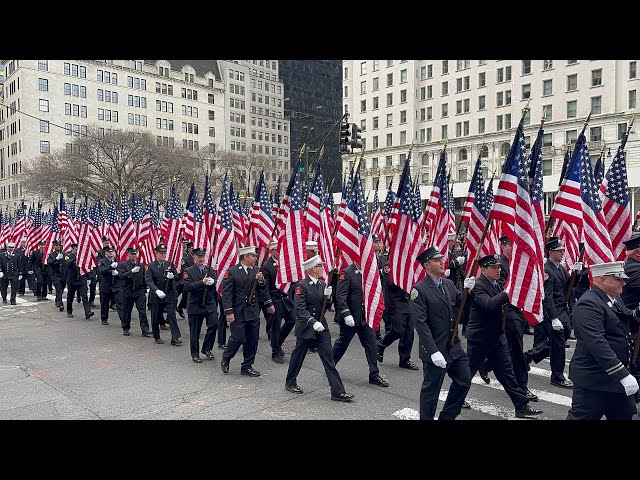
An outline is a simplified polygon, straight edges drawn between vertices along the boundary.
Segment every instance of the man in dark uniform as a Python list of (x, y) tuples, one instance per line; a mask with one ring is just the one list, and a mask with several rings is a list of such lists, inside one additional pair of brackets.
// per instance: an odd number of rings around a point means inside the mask
[[(623, 242), (626, 248), (626, 254), (627, 258), (624, 266), (625, 274), (629, 277), (623, 287), (621, 297), (624, 304), (628, 309), (633, 310), (638, 307), (640, 300), (640, 233), (634, 232), (629, 240)], [(637, 338), (639, 326), (636, 322), (631, 322), (629, 326), (634, 345)], [(640, 370), (638, 367), (638, 362), (636, 359), (636, 365), (631, 365), (631, 373), (638, 379), (640, 379)], [(640, 403), (640, 392), (635, 393), (636, 403)]]
[[(100, 307), (102, 325), (108, 325), (108, 319), (110, 306), (114, 301), (118, 305), (122, 305), (122, 300), (120, 297), (121, 284), (118, 278), (119, 273), (117, 268), (118, 264), (115, 260), (115, 251), (108, 245), (102, 248), (103, 257), (98, 263), (97, 270), (97, 274), (99, 278)], [(122, 309), (117, 307), (119, 316)]]
[[(384, 246), (382, 240), (379, 235), (373, 234), (371, 236), (373, 243), (374, 250), (376, 253), (377, 266), (380, 273), (382, 289), (383, 291), (383, 297), (385, 297), (385, 291), (387, 287), (389, 273), (384, 271), (384, 263), (388, 256), (384, 251)], [(386, 305), (385, 306), (382, 318), (385, 329), (385, 334), (390, 330), (390, 326), (388, 323), (388, 311)], [(375, 330), (376, 340), (378, 343), (382, 338), (380, 331), (380, 324), (377, 330)]]
[[(378, 344), (378, 352), (377, 359), (381, 364), (383, 361), (384, 350), (394, 342), (399, 339), (398, 351), (399, 353), (399, 367), (417, 371), (419, 367), (410, 360), (412, 347), (414, 338), (414, 327), (412, 319), (409, 301), (410, 295), (401, 288), (388, 281), (386, 291), (384, 294), (385, 308), (387, 309), (391, 328)], [(383, 266), (384, 273), (389, 271), (388, 258)]]
[(157, 259), (149, 264), (145, 273), (145, 282), (149, 289), (149, 301), (151, 305), (151, 312), (152, 333), (156, 344), (163, 344), (164, 342), (160, 337), (160, 324), (163, 319), (163, 312), (167, 312), (167, 318), (170, 326), (172, 338), (171, 345), (181, 345), (181, 334), (176, 321), (176, 306), (177, 294), (175, 289), (175, 285), (178, 275), (176, 267), (170, 262), (166, 261), (167, 247), (159, 244), (155, 249)]
[(336, 315), (339, 319), (340, 333), (333, 346), (332, 353), (335, 365), (342, 358), (355, 334), (357, 334), (360, 342), (364, 349), (366, 358), (369, 368), (369, 383), (383, 387), (388, 387), (389, 383), (380, 376), (376, 358), (377, 344), (374, 331), (367, 323), (365, 308), (363, 300), (362, 277), (360, 266), (354, 263), (345, 268), (338, 276), (336, 303)]
[(467, 259), (462, 253), (462, 251), (456, 237), (456, 233), (450, 233), (448, 236), (449, 262), (447, 269), (445, 271), (445, 277), (446, 277), (453, 281), (457, 288), (463, 284), (465, 277), (464, 270)]
[(6, 247), (6, 251), (0, 254), (0, 291), (2, 296), (3, 304), (7, 304), (7, 292), (9, 283), (11, 283), (11, 290), (10, 305), (16, 305), (16, 295), (19, 289), (19, 281), (23, 279), (26, 272), (26, 264), (24, 255), (14, 254), (15, 244), (12, 242), (7, 242)]
[(48, 276), (45, 267), (45, 259), (46, 257), (43, 250), (46, 242), (42, 240), (38, 242), (38, 247), (30, 253), (27, 265), (27, 275), (33, 275), (35, 286), (35, 293), (37, 301), (42, 301), (47, 300), (47, 290)]
[(121, 282), (121, 289), (123, 301), (122, 328), (124, 336), (130, 336), (130, 331), (131, 317), (134, 304), (138, 312), (142, 336), (147, 337), (153, 336), (149, 330), (149, 325), (146, 313), (146, 297), (145, 270), (144, 265), (137, 263), (138, 250), (134, 247), (127, 248), (127, 259), (118, 265), (119, 278)]
[[(318, 245), (316, 241), (305, 241), (305, 261), (319, 254)], [(337, 277), (334, 270), (331, 280), (331, 285), (333, 293), (331, 297), (327, 301), (326, 311), (331, 311), (331, 305), (334, 300), (337, 282)], [(294, 293), (297, 282), (292, 282), (289, 292), (291, 296), (292, 301), (294, 301)], [(311, 346), (308, 351), (312, 353), (317, 353), (317, 349), (316, 346)], [(337, 323), (338, 321), (337, 316), (334, 316), (334, 322)]]
[(604, 415), (609, 420), (629, 420), (638, 413), (633, 396), (639, 389), (638, 383), (629, 370), (630, 364), (630, 341), (629, 324), (640, 322), (640, 313), (637, 308), (633, 311), (625, 307), (620, 297), (627, 276), (624, 272), (624, 262), (610, 262), (590, 266), (593, 279), (593, 287), (584, 293), (573, 309), (574, 317), (574, 326), (577, 340), (575, 352), (570, 362), (569, 375), (574, 383), (571, 407), (566, 420), (599, 420)]
[(473, 298), (466, 330), (467, 346), (471, 379), (487, 357), (497, 379), (502, 385), (509, 396), (515, 408), (516, 418), (526, 418), (540, 414), (542, 410), (532, 408), (529, 404), (529, 399), (524, 391), (518, 385), (514, 377), (506, 338), (502, 326), (502, 307), (509, 304), (509, 296), (498, 284), (501, 268), (498, 254), (492, 254), (481, 258), (478, 263), (481, 268), (481, 274), (476, 280), (472, 293)]
[(331, 337), (325, 317), (320, 317), (325, 297), (330, 297), (332, 293), (332, 288), (327, 286), (320, 278), (323, 273), (323, 264), (321, 258), (317, 255), (303, 262), (303, 267), (307, 274), (305, 278), (297, 283), (294, 296), (295, 300), (296, 315), (295, 334), (297, 338), (296, 346), (292, 352), (284, 388), (293, 393), (302, 394), (303, 390), (297, 385), (297, 378), (309, 347), (315, 345), (329, 382), (331, 390), (331, 400), (348, 402), (353, 399), (354, 395), (345, 391), (344, 386), (335, 366), (331, 350)]
[(276, 363), (280, 364), (284, 363), (284, 353), (281, 347), (288, 335), (295, 326), (295, 311), (292, 297), (288, 294), (277, 288), (276, 283), (278, 259), (279, 255), (278, 246), (277, 242), (270, 242), (270, 255), (269, 259), (265, 261), (262, 268), (269, 292), (275, 311), (271, 318), (270, 341), (272, 352), (272, 360)]
[(209, 271), (208, 267), (204, 265), (204, 258), (207, 250), (203, 248), (196, 248), (192, 250), (195, 264), (183, 271), (182, 276), (184, 281), (183, 298), (187, 298), (187, 309), (190, 334), (190, 349), (192, 360), (196, 363), (202, 363), (199, 354), (199, 339), (203, 321), (205, 321), (207, 328), (202, 348), (202, 352), (208, 359), (213, 360), (214, 356), (212, 352), (217, 324), (217, 302), (216, 279), (214, 270)]
[(55, 306), (58, 307), (61, 312), (65, 309), (62, 300), (63, 287), (62, 284), (62, 279), (64, 268), (64, 256), (61, 251), (61, 245), (59, 241), (55, 240), (52, 243), (53, 247), (53, 251), (48, 255), (46, 261), (48, 266), (49, 276), (55, 289)]
[[(183, 242), (184, 255), (180, 262), (180, 272), (184, 272), (189, 268), (194, 265), (193, 252), (193, 243), (188, 241)], [(187, 305), (187, 295), (184, 291), (184, 278), (181, 278), (179, 283), (177, 287), (177, 293), (181, 294), (181, 298), (176, 308), (177, 313), (179, 314), (181, 318), (184, 318), (184, 309)], [(186, 237), (183, 239), (186, 240)]]
[(91, 310), (87, 295), (87, 278), (86, 274), (80, 274), (80, 270), (77, 264), (77, 256), (78, 244), (75, 243), (71, 245), (71, 252), (64, 257), (64, 267), (66, 271), (67, 299), (67, 318), (73, 318), (73, 301), (76, 295), (80, 296), (84, 309), (86, 320), (90, 319), (95, 314)]
[[(430, 247), (417, 257), (418, 262), (425, 268), (427, 275), (413, 287), (411, 294), (411, 313), (419, 340), (419, 355), (423, 363), (423, 380), (420, 396), (420, 420), (433, 420), (436, 410), (439, 395), (446, 372), (452, 381), (444, 407), (439, 416), (440, 420), (453, 420), (459, 415), (464, 401), (471, 384), (468, 358), (457, 335), (452, 346), (451, 339), (455, 322), (454, 307), (460, 303), (461, 292), (455, 288), (453, 281), (443, 277), (444, 271), (443, 255), (434, 247)], [(471, 277), (464, 281), (465, 288), (473, 289), (476, 280)]]
[[(224, 274), (222, 281), (222, 294), (226, 320), (230, 326), (230, 337), (227, 343), (227, 347), (222, 355), (221, 368), (224, 373), (228, 374), (230, 360), (234, 357), (241, 345), (243, 346), (243, 361), (241, 365), (241, 374), (255, 377), (260, 376), (260, 372), (252, 368), (256, 354), (260, 323), (259, 316), (260, 310), (258, 304), (260, 299), (255, 297), (261, 296), (269, 314), (274, 314), (275, 310), (263, 275), (254, 265), (258, 255), (254, 246), (246, 246), (239, 249), (239, 263), (228, 269)], [(257, 281), (256, 288), (253, 294), (253, 298), (248, 298), (253, 285)]]
[[(532, 360), (536, 363), (550, 355), (551, 372), (551, 384), (563, 388), (573, 388), (572, 382), (564, 377), (566, 351), (565, 353), (565, 325), (570, 325), (565, 289), (569, 280), (569, 276), (561, 263), (564, 255), (565, 247), (559, 239), (552, 237), (545, 245), (545, 252), (548, 258), (544, 268), (544, 287), (545, 293), (543, 301), (543, 315), (544, 321), (535, 326), (535, 331), (533, 348), (525, 353), (528, 364)], [(574, 269), (581, 270), (581, 264), (577, 261)]]
[(33, 289), (35, 297), (35, 285), (31, 278), (27, 278), (26, 269), (27, 258), (26, 251), (26, 238), (22, 238), (18, 247), (14, 251), (14, 255), (21, 257), (20, 262), (24, 262), (25, 266), (25, 270), (21, 277), (22, 277), (19, 281), (17, 291), (19, 296), (24, 296), (26, 287), (27, 279), (29, 282), (29, 286)]

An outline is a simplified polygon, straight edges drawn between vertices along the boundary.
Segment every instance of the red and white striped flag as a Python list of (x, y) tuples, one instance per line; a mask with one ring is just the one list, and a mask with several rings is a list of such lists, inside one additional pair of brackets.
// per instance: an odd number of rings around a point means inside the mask
[(274, 222), (271, 216), (271, 207), (266, 185), (264, 179), (264, 172), (262, 172), (256, 189), (256, 193), (251, 210), (250, 222), (251, 228), (251, 239), (249, 240), (254, 246), (264, 248), (268, 252), (272, 234), (274, 229)]
[[(232, 219), (231, 205), (228, 179), (225, 173), (221, 194), (220, 205), (220, 210), (217, 216), (220, 220), (220, 228), (214, 247), (214, 259), (217, 264), (217, 274), (219, 279), (223, 279), (227, 270), (238, 262), (238, 249)], [(221, 295), (222, 285), (222, 280), (217, 281), (217, 292)]]
[(136, 226), (134, 223), (128, 206), (126, 190), (123, 190), (121, 201), (121, 229), (119, 246), (118, 259), (119, 262), (124, 262), (127, 258), (127, 249), (134, 246), (136, 242)]
[(162, 234), (165, 238), (165, 244), (167, 248), (167, 258), (171, 261), (178, 267), (181, 259), (180, 255), (181, 245), (181, 234), (182, 218), (184, 209), (180, 202), (174, 186), (171, 186), (171, 196), (168, 200), (164, 215), (163, 221), (160, 228)]

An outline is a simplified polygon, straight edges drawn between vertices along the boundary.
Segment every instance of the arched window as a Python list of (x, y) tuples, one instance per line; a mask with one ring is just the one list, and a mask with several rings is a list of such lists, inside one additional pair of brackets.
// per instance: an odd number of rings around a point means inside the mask
[(463, 148), (459, 150), (458, 156), (458, 160), (459, 162), (466, 161), (468, 157), (467, 152), (468, 151), (464, 148)]
[(503, 143), (501, 146), (501, 148), (500, 153), (501, 157), (505, 157), (509, 154), (510, 148), (510, 144), (508, 143)]
[(429, 160), (429, 155), (428, 153), (424, 153), (421, 158), (421, 165), (424, 166), (428, 167), (430, 163)]
[(488, 146), (489, 145), (484, 145), (482, 149), (482, 152), (481, 157), (484, 158), (488, 158), (489, 151)]

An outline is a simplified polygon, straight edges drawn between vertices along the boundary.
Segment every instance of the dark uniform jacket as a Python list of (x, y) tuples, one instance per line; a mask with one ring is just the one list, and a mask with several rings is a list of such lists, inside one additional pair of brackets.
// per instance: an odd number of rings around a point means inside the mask
[[(501, 266), (501, 270), (500, 277), (497, 282), (501, 289), (503, 289), (508, 279), (510, 272), (509, 264), (509, 260), (504, 254), (499, 257), (499, 262)], [(510, 304), (507, 315), (507, 321), (519, 321), (525, 323), (526, 321), (523, 316), (520, 309)]]
[(64, 266), (63, 268), (66, 273), (66, 284), (73, 286), (78, 286), (87, 281), (86, 274), (80, 275), (80, 271), (77, 265), (77, 253), (67, 252), (64, 258)]
[[(129, 260), (126, 260), (118, 265), (119, 276), (121, 283), (121, 291), (123, 297), (135, 297), (146, 294), (145, 273), (145, 269), (143, 265), (138, 262), (135, 264)], [(135, 266), (139, 266), (140, 269), (136, 274), (131, 271)]]
[(296, 313), (295, 336), (300, 339), (312, 339), (316, 338), (316, 333), (312, 326), (316, 321), (320, 321), (326, 330), (328, 330), (328, 325), (324, 316), (320, 319), (319, 317), (321, 312), (324, 299), (324, 290), (327, 284), (318, 278), (315, 285), (313, 285), (309, 276), (308, 276), (297, 283), (294, 294)]
[(632, 310), (639, 306), (640, 298), (640, 262), (629, 258), (625, 263), (624, 270), (629, 279), (625, 281), (625, 284), (622, 290), (621, 299), (626, 307)]
[(32, 271), (36, 272), (44, 269), (44, 254), (43, 250), (36, 249), (31, 252), (27, 265), (27, 271)]
[(590, 289), (590, 285), (588, 273), (588, 268), (583, 268), (580, 273), (577, 280), (575, 288), (573, 291), (573, 295), (574, 299), (571, 301), (577, 301), (586, 291)]
[[(176, 267), (169, 261), (164, 261), (164, 267), (161, 266), (159, 261), (155, 260), (148, 265), (145, 274), (145, 282), (149, 289), (149, 303), (176, 303), (177, 299), (177, 293), (175, 287), (175, 283), (178, 279), (178, 275)], [(156, 290), (160, 290), (164, 292), (166, 296), (162, 299), (156, 294)], [(174, 279), (167, 279), (167, 273), (173, 273)]]
[[(271, 257), (263, 263), (262, 269), (269, 291), (270, 297), (273, 302), (274, 306), (279, 307), (282, 311), (290, 312), (294, 307), (292, 295), (285, 293), (276, 287), (277, 266), (277, 262)], [(295, 289), (295, 286), (290, 287)]]
[(3, 252), (0, 256), (0, 269), (4, 274), (4, 278), (1, 280), (17, 280), (19, 275), (26, 275), (26, 264), (24, 255), (16, 255), (15, 253), (12, 255), (7, 252)]
[(248, 271), (246, 274), (240, 263), (238, 263), (226, 271), (222, 280), (222, 299), (225, 315), (234, 314), (235, 321), (246, 322), (259, 320), (259, 316), (260, 310), (259, 303), (263, 303), (267, 307), (272, 305), (272, 301), (265, 281), (262, 285), (257, 281), (253, 300), (251, 305), (247, 305), (247, 299), (257, 274), (258, 270), (255, 266), (248, 267)]
[[(47, 263), (50, 276), (55, 277), (62, 277), (64, 267), (64, 254), (61, 252), (56, 252), (55, 250), (48, 254), (47, 259)], [(63, 256), (60, 260), (57, 260), (57, 257), (59, 254)]]
[[(217, 285), (216, 273), (214, 269), (208, 271), (208, 267), (204, 266), (204, 272), (201, 273), (199, 267), (194, 264), (182, 272), (182, 278), (184, 282), (184, 294), (188, 294), (187, 307), (187, 314), (205, 314), (217, 311), (217, 305), (218, 297), (216, 289)], [(202, 280), (207, 274), (209, 272), (208, 276), (214, 279), (214, 283), (210, 286), (205, 285)], [(203, 305), (203, 289), (207, 289), (204, 296), (205, 300)]]
[(458, 249), (453, 250), (455, 251), (449, 251), (449, 264), (447, 268), (450, 270), (449, 279), (453, 281), (455, 286), (459, 274), (460, 278), (460, 286), (465, 278), (465, 268), (466, 264), (460, 265), (457, 260), (457, 256), (462, 256), (462, 251)]
[(443, 278), (442, 283), (445, 293), (441, 291), (430, 276), (427, 275), (413, 287), (411, 295), (411, 314), (420, 343), (419, 355), (422, 360), (432, 363), (431, 355), (438, 351), (443, 355), (447, 362), (451, 362), (465, 354), (457, 335), (454, 341), (454, 345), (449, 345), (455, 322), (454, 309), (461, 299), (461, 292), (456, 289), (454, 284), (451, 280)]
[(389, 281), (390, 269), (388, 257), (382, 257), (384, 258), (382, 266), (383, 276), (383, 292), (385, 304), (385, 308), (388, 313), (393, 314), (397, 313), (406, 314), (410, 313), (410, 307), (409, 303), (410, 295), (401, 288)]
[(589, 389), (620, 393), (624, 393), (624, 388), (619, 381), (629, 375), (630, 351), (629, 322), (638, 322), (632, 311), (625, 307), (618, 296), (614, 305), (600, 288), (594, 286), (590, 291), (585, 292), (575, 306), (573, 313), (574, 330), (577, 340), (576, 349), (569, 366), (569, 376), (576, 386)]
[(119, 276), (113, 276), (111, 271), (117, 270), (117, 265), (115, 269), (110, 265), (114, 262), (117, 263), (116, 258), (110, 259), (105, 256), (105, 257), (100, 260), (97, 266), (97, 271), (100, 281), (100, 291), (115, 291), (121, 289), (121, 282)]
[(563, 321), (568, 321), (568, 317), (567, 302), (565, 294), (565, 289), (570, 277), (565, 269), (561, 264), (557, 266), (551, 261), (547, 261), (544, 268), (545, 276), (544, 285), (545, 297), (543, 300), (543, 313), (545, 321), (557, 318)]
[(466, 329), (466, 337), (469, 341), (477, 343), (494, 345), (506, 343), (506, 338), (502, 328), (502, 306), (509, 303), (509, 297), (498, 284), (494, 286), (486, 276), (480, 275), (476, 280), (475, 286), (472, 291), (473, 299), (471, 306), (468, 323)]
[(363, 302), (362, 279), (362, 272), (356, 268), (355, 264), (352, 264), (339, 273), (337, 287), (336, 300), (337, 312), (339, 316), (339, 322), (344, 323), (344, 318), (350, 315), (354, 318), (355, 326), (366, 324), (365, 311)]
[[(192, 256), (189, 254), (185, 254), (181, 260), (180, 263), (180, 270), (182, 273), (186, 271), (189, 268), (194, 265), (194, 261)], [(184, 277), (182, 274), (180, 281), (180, 282), (184, 283)]]

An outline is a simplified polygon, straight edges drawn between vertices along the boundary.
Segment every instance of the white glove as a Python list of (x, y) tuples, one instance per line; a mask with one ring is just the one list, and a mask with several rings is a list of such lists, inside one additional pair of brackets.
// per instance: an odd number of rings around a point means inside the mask
[(209, 277), (206, 281), (206, 285), (210, 286), (214, 284), (215, 283), (215, 279), (213, 277)]
[(4, 272), (0, 272), (0, 278), (3, 278), (4, 276)]
[(554, 318), (553, 320), (552, 318), (552, 326), (553, 330), (560, 331), (564, 330), (563, 329), (563, 326), (561, 322), (558, 318)]
[(64, 257), (63, 256), (62, 254), (58, 254), (56, 257), (56, 260), (60, 260)]
[(639, 390), (639, 386), (637, 380), (630, 374), (624, 378), (620, 380), (620, 381), (623, 386), (625, 390), (625, 394), (628, 396), (635, 394)]
[(345, 317), (345, 324), (350, 327), (354, 327), (355, 326), (355, 322), (353, 316), (351, 315), (349, 315)]
[(172, 279), (174, 278), (174, 274), (172, 272), (168, 272), (166, 278), (171, 280)]
[(431, 355), (432, 362), (437, 366), (441, 368), (446, 368), (447, 363), (444, 357), (441, 352), (437, 351), (435, 353)]
[(545, 257), (543, 259), (543, 265), (546, 264), (548, 259)]
[(27, 274), (31, 275), (35, 272), (32, 271), (27, 271)]
[(332, 292), (332, 287), (330, 286), (326, 287), (325, 286), (324, 292), (324, 296), (328, 297), (331, 296)]
[(114, 262), (111, 263), (111, 268), (115, 268), (113, 269), (117, 268), (118, 264), (118, 263), (114, 261)]
[(155, 291), (156, 295), (161, 299), (163, 299), (167, 296), (166, 295), (163, 291), (158, 289), (158, 290)]
[(474, 289), (476, 280), (474, 276), (472, 276), (470, 277), (465, 279), (463, 283), (465, 289), (466, 287), (468, 290), (472, 290)]
[(91, 281), (92, 280), (87, 280), (87, 287), (90, 287)]
[(316, 321), (313, 325), (313, 329), (318, 333), (324, 331), (324, 327), (321, 322)]
[(48, 263), (48, 258), (49, 257), (45, 258), (44, 263), (44, 265), (47, 265)]
[(111, 274), (113, 275), (111, 276), (115, 276), (119, 275), (119, 272), (116, 270), (112, 270)]
[(138, 266), (136, 266), (132, 268), (131, 272), (134, 273), (138, 273), (140, 271), (140, 267)]
[(579, 273), (583, 268), (583, 263), (581, 262), (576, 262), (573, 267), (573, 270)]
[(21, 275), (19, 275), (18, 278), (18, 280), (22, 280), (23, 276)]
[(444, 277), (448, 278), (450, 275), (450, 269), (446, 269), (444, 273)]
[(460, 256), (456, 258), (456, 262), (457, 261), (459, 265), (462, 265), (466, 263), (466, 257), (462, 256)]

